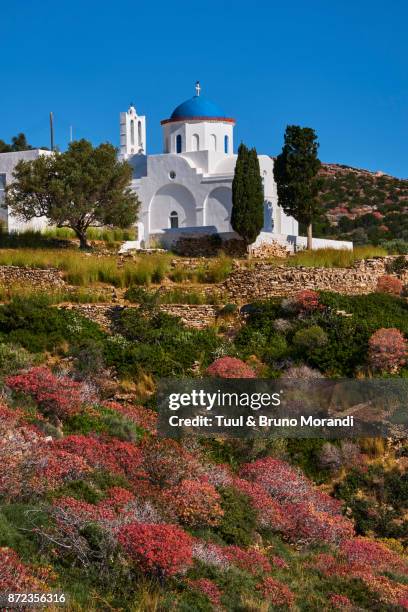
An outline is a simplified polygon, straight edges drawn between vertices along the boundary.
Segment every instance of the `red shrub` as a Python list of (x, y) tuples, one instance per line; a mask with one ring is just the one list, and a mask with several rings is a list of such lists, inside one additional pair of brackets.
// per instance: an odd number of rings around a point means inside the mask
[(204, 472), (203, 468), (192, 454), (182, 447), (176, 440), (166, 439), (146, 438), (141, 447), (143, 460), (142, 464), (150, 482), (154, 485), (160, 487), (172, 486), (184, 479), (200, 477)]
[(34, 367), (27, 371), (17, 375), (6, 377), (6, 384), (13, 389), (31, 396), (38, 404), (40, 408), (45, 414), (61, 418), (66, 418), (78, 412), (81, 407), (81, 384), (63, 376), (57, 377), (46, 367)]
[(261, 485), (255, 482), (252, 482), (236, 477), (233, 482), (233, 486), (239, 491), (247, 496), (253, 509), (257, 512), (259, 524), (269, 527), (276, 531), (285, 531), (288, 527), (288, 522), (281, 504), (273, 499)]
[[(294, 540), (301, 540), (307, 543), (316, 542), (338, 543), (345, 538), (349, 538), (354, 534), (353, 523), (341, 515), (341, 502), (318, 490), (300, 471), (281, 460), (268, 457), (243, 466), (240, 474), (262, 488), (253, 495), (247, 487), (247, 493), (253, 503), (263, 505), (270, 508), (272, 528), (274, 517), (272, 508), (266, 497), (261, 495), (262, 489), (270, 496), (275, 507), (274, 512), (277, 523), (278, 529)], [(239, 483), (241, 491), (246, 487)]]
[(405, 364), (407, 359), (407, 342), (402, 334), (398, 329), (392, 328), (381, 328), (372, 335), (369, 341), (369, 348), (368, 357), (370, 365), (374, 370), (393, 373), (397, 372), (399, 368)]
[(360, 572), (357, 576), (362, 580), (367, 588), (376, 594), (376, 595), (381, 602), (389, 606), (399, 606), (403, 607), (404, 603), (408, 598), (408, 586), (404, 584), (401, 584), (390, 579), (385, 576), (378, 576), (368, 572)]
[(70, 497), (62, 497), (53, 502), (53, 507), (60, 510), (61, 514), (70, 515), (80, 524), (84, 524), (92, 522), (103, 524), (110, 524), (115, 520), (117, 516), (114, 510), (101, 504), (92, 504)]
[(394, 572), (408, 575), (408, 563), (395, 552), (389, 549), (385, 544), (363, 537), (356, 537), (343, 542), (340, 548), (342, 554), (346, 557), (348, 561), (356, 566), (360, 566), (364, 568), (371, 567), (375, 572), (388, 571), (394, 571)]
[(121, 528), (118, 535), (118, 540), (128, 555), (135, 563), (137, 567), (147, 574), (161, 578), (172, 576), (185, 570), (192, 564), (192, 537), (177, 526), (165, 524), (160, 525), (132, 523)]
[(214, 526), (218, 524), (223, 514), (220, 504), (220, 496), (214, 487), (210, 483), (191, 480), (183, 480), (179, 483), (164, 492), (163, 499), (168, 506), (180, 522), (191, 527), (208, 526)]
[(235, 545), (231, 545), (224, 548), (223, 552), (228, 561), (240, 569), (241, 569), (254, 575), (258, 575), (267, 572), (271, 572), (271, 566), (267, 558), (260, 552), (254, 548), (243, 549)]
[(271, 577), (267, 577), (256, 587), (264, 599), (268, 600), (273, 606), (286, 607), (290, 608), (294, 605), (295, 597), (294, 595), (288, 586)]
[(403, 289), (403, 285), (401, 281), (396, 277), (389, 275), (383, 275), (378, 278), (377, 283), (376, 291), (381, 293), (385, 293), (393, 295), (400, 295)]
[(255, 378), (256, 375), (253, 369), (240, 359), (229, 357), (221, 357), (215, 361), (208, 367), (206, 372), (208, 376), (219, 378)]
[(277, 567), (281, 569), (287, 569), (290, 567), (289, 566), (285, 560), (278, 556), (273, 556), (272, 558), (272, 562), (273, 566)]
[(59, 449), (53, 449), (51, 445), (47, 445), (45, 449), (40, 449), (29, 458), (24, 466), (23, 472), (27, 486), (27, 490), (34, 492), (40, 493), (54, 489), (60, 486), (65, 482), (79, 479), (91, 471), (89, 465), (83, 458)]
[(301, 540), (307, 544), (323, 542), (334, 544), (338, 544), (345, 539), (353, 536), (354, 532), (354, 527), (352, 522), (348, 519), (340, 515), (332, 515), (326, 512), (317, 510), (311, 502), (302, 502), (304, 503), (289, 504), (284, 507), (291, 527), (285, 533), (293, 540)]
[(0, 548), (0, 591), (5, 592), (14, 592), (31, 591), (35, 590), (42, 591), (49, 590), (45, 581), (53, 577), (49, 569), (45, 568), (31, 568), (22, 563), (16, 552), (12, 549), (11, 548)]
[(241, 476), (260, 485), (273, 497), (282, 502), (295, 502), (302, 501), (311, 494), (312, 485), (298, 469), (294, 468), (287, 463), (279, 459), (268, 457), (244, 465), (241, 470)]
[(299, 309), (304, 312), (310, 312), (317, 309), (319, 306), (319, 297), (318, 293), (312, 290), (306, 289), (297, 293), (295, 297), (295, 301)]
[(120, 511), (130, 503), (135, 501), (135, 496), (128, 490), (121, 487), (113, 487), (108, 490), (108, 497), (99, 503), (100, 506), (109, 507), (116, 511)]
[(140, 449), (131, 442), (122, 441), (115, 438), (111, 438), (103, 440), (95, 436), (71, 435), (55, 442), (54, 449), (61, 449), (76, 456), (81, 457), (94, 469), (103, 469), (113, 473), (131, 478), (136, 478), (141, 475), (141, 471), (140, 467), (142, 458)]
[(190, 580), (188, 582), (189, 586), (205, 595), (213, 606), (217, 608), (221, 606), (221, 600), (222, 592), (219, 588), (213, 581), (209, 579), (201, 578), (202, 579)]
[(347, 609), (353, 609), (354, 607), (351, 602), (349, 598), (346, 596), (338, 594), (332, 594), (329, 598), (330, 603), (334, 609), (344, 610)]

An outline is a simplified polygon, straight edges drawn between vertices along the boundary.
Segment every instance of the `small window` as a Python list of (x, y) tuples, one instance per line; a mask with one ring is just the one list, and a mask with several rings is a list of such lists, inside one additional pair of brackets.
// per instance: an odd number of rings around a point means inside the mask
[(131, 133), (131, 145), (134, 145), (135, 143), (135, 131), (134, 120), (132, 119), (130, 123)]
[(224, 150), (225, 154), (228, 154), (229, 152), (229, 137), (230, 136), (226, 135), (224, 137)]
[(141, 146), (142, 144), (142, 125), (140, 120), (138, 123), (138, 145)]
[(170, 215), (170, 228), (171, 228), (175, 229), (179, 227), (179, 221), (178, 214), (176, 211), (172, 211)]
[(177, 135), (176, 140), (176, 153), (181, 153), (182, 151), (182, 139), (181, 135)]
[(174, 170), (171, 170), (169, 173), (169, 177), (172, 181), (173, 180), (176, 178), (176, 174)]
[(192, 151), (199, 151), (199, 135), (197, 134), (193, 134), (192, 139)]

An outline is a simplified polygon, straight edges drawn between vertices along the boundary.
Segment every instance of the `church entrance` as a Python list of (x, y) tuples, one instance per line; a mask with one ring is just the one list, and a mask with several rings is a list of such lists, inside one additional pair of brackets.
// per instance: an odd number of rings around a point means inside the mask
[(162, 187), (157, 191), (152, 200), (149, 209), (150, 233), (172, 228), (196, 227), (196, 206), (194, 197), (190, 191), (184, 186), (176, 184), (170, 184)]

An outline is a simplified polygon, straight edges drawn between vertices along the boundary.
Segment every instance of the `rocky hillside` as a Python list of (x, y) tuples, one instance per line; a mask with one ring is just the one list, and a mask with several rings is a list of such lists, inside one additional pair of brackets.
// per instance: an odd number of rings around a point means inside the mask
[(322, 173), (324, 180), (323, 187), (321, 191), (321, 201), (329, 226), (325, 228), (325, 233), (335, 233), (336, 235), (349, 236), (357, 243), (372, 242), (376, 243), (385, 240), (400, 239), (408, 242), (408, 180), (396, 178), (381, 172), (372, 172), (343, 165), (335, 164), (323, 164)]

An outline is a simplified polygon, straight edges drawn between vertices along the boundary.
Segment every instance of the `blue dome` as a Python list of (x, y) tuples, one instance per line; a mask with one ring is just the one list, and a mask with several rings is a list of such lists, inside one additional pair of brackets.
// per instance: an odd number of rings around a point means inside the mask
[(202, 96), (197, 96), (197, 95), (177, 106), (171, 115), (171, 119), (173, 120), (189, 118), (225, 118), (226, 116), (223, 110), (222, 110), (214, 103)]

